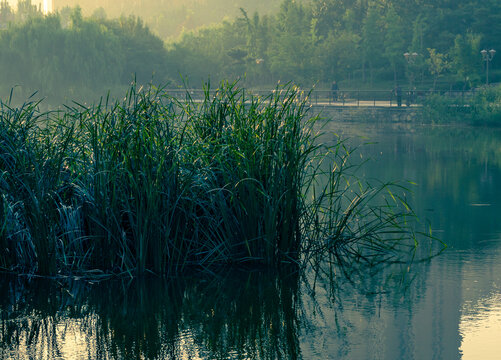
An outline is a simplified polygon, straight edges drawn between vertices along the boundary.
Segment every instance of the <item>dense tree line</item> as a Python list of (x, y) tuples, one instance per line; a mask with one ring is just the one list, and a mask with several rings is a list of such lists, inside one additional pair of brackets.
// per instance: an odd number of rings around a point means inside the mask
[[(170, 45), (170, 56), (182, 73), (200, 76), (208, 73), (217, 78), (233, 77), (246, 75), (247, 81), (254, 82), (260, 79), (288, 81), (292, 80), (308, 86), (318, 82), (328, 83), (333, 80), (355, 79), (359, 86), (363, 84), (375, 86), (383, 81), (394, 81), (407, 82), (411, 76), (416, 85), (431, 87), (442, 81), (460, 88), (474, 86), (484, 81), (484, 65), (480, 52), (481, 48), (501, 50), (501, 3), (496, 0), (479, 1), (475, 0), (442, 1), (428, 0), (312, 0), (308, 3), (291, 0), (284, 0), (277, 15), (249, 16), (244, 11), (236, 20), (187, 34)], [(490, 68), (495, 70), (500, 63), (501, 54), (494, 58)], [(408, 63), (404, 56), (405, 52), (418, 55)], [(490, 72), (495, 81), (498, 74)]]
[[(184, 33), (178, 38), (165, 43), (139, 18), (131, 16), (108, 19), (105, 12), (95, 12), (91, 17), (84, 17), (80, 8), (66, 8), (45, 17), (29, 0), (21, 0), (15, 12), (5, 0), (0, 2), (0, 86), (3, 96), (13, 86), (20, 85), (25, 95), (36, 89), (55, 98), (76, 98), (88, 94), (102, 94), (104, 90), (124, 88), (135, 78), (140, 83), (153, 82), (200, 86), (202, 81), (241, 78), (243, 85), (269, 87), (279, 81), (293, 81), (306, 87), (316, 84), (327, 87), (331, 81), (338, 80), (346, 87), (388, 87), (397, 82), (405, 84), (409, 81), (422, 88), (443, 87), (467, 88), (484, 83), (485, 65), (480, 54), (481, 49), (501, 49), (501, 3), (496, 0), (433, 1), (429, 0), (319, 0), (304, 1), (283, 0), (276, 14), (247, 13), (243, 8), (235, 19)], [(491, 63), (491, 82), (501, 79), (499, 53)], [(405, 52), (418, 55), (409, 64), (403, 56)]]
[[(1, 5), (0, 14), (2, 29), (0, 33), (0, 88), (3, 96), (14, 86), (23, 97), (37, 91), (55, 101), (88, 98), (97, 93), (101, 95), (109, 90), (126, 86), (135, 79), (140, 83), (149, 82), (153, 78), (161, 82), (167, 81), (166, 66), (166, 53), (162, 41), (150, 32), (139, 18), (129, 17), (112, 20), (89, 18), (83, 18), (80, 7), (57, 14), (44, 16), (28, 1), (21, 1), (19, 9), (16, 13), (4, 1)], [(4, 19), (9, 16), (10, 21), (6, 24)], [(23, 12), (24, 7), (30, 12)]]

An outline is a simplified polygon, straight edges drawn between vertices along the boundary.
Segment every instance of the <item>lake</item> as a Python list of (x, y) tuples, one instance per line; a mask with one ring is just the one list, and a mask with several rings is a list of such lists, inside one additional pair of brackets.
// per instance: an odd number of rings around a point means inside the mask
[(302, 280), (296, 273), (263, 271), (223, 270), (215, 274), (194, 274), (180, 278), (165, 279), (149, 278), (133, 280), (125, 279), (101, 282), (87, 282), (76, 279), (58, 280), (0, 277), (0, 359), (327, 359), (497, 359), (501, 327), (501, 129), (459, 126), (438, 126), (401, 123), (342, 123), (330, 122), (325, 129), (348, 139), (347, 144), (360, 145), (354, 157), (364, 162), (360, 176), (371, 181), (407, 180), (414, 183), (405, 194), (424, 225), (429, 224), (435, 236), (449, 245), (441, 255), (428, 260), (414, 263), (403, 275), (397, 267), (388, 267), (377, 272), (361, 269), (363, 277), (346, 278), (338, 274), (333, 284), (325, 277), (317, 281), (314, 289), (311, 275)]

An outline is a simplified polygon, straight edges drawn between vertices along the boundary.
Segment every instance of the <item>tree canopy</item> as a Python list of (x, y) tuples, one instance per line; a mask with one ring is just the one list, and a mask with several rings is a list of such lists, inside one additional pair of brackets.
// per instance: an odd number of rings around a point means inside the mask
[[(162, 41), (151, 33), (141, 20), (135, 17), (124, 17), (113, 20), (84, 18), (79, 7), (65, 13), (44, 16), (34, 8), (31, 14), (21, 21), (24, 13), (20, 10), (13, 12), (4, 1), (0, 8), (0, 20), (11, 15), (11, 23), (4, 25), (0, 33), (0, 85), (3, 95), (13, 87), (19, 87), (24, 97), (38, 90), (42, 96), (57, 99), (65, 99), (72, 100), (84, 95), (106, 91), (122, 85), (128, 85), (134, 78), (139, 82), (149, 82), (153, 77), (159, 82), (167, 82), (166, 63), (166, 52)], [(29, 0), (22, 5), (30, 4)]]
[(238, 17), (241, 8), (250, 13), (258, 12), (262, 14), (276, 12), (280, 6), (281, 0), (254, 0), (250, 1), (244, 0), (119, 0), (58, 0), (55, 6), (59, 11), (66, 7), (81, 6), (85, 14), (90, 15), (106, 14), (111, 18), (132, 15), (141, 17), (160, 38), (165, 39), (177, 36), (183, 32), (188, 31), (204, 26), (219, 23), (225, 19)]
[[(151, 82), (179, 84), (184, 82), (196, 87), (208, 79), (213, 81), (241, 79), (244, 86), (271, 87), (277, 82), (294, 82), (307, 88), (315, 84), (327, 87), (334, 79), (346, 86), (376, 87), (410, 79), (415, 86), (431, 88), (442, 87), (467, 88), (483, 84), (485, 67), (479, 50), (501, 49), (501, 3), (495, 0), (459, 0), (454, 2), (445, 0), (312, 0), (308, 1), (282, 0), (275, 13), (262, 14), (241, 8), (233, 19), (226, 19), (216, 24), (184, 32), (177, 38), (166, 42), (150, 29), (149, 23), (136, 16), (125, 16), (109, 19), (104, 8), (87, 17), (82, 9), (65, 7), (54, 14), (44, 15), (28, 0), (21, 0), (16, 11), (4, 0), (0, 4), (0, 89), (4, 92), (18, 84), (27, 92), (38, 90), (53, 97), (66, 98), (126, 86), (135, 78), (139, 83)], [(491, 82), (501, 81), (501, 54), (494, 57), (490, 66)], [(108, 3), (136, 6), (148, 8), (149, 0), (130, 1)], [(417, 54), (409, 63), (403, 53)], [(216, 2), (230, 6), (227, 0), (206, 0)], [(191, 0), (185, 4), (198, 5), (200, 0)]]
[[(214, 78), (245, 77), (250, 84), (258, 79), (292, 81), (309, 86), (316, 83), (328, 83), (334, 80), (356, 79), (359, 84), (371, 84), (388, 81), (404, 81), (411, 76), (417, 79), (416, 83), (432, 87), (441, 81), (456, 87), (474, 86), (480, 83), (484, 69), (480, 49), (501, 49), (501, 20), (501, 3), (494, 1), (463, 0), (457, 1), (405, 0), (317, 0), (305, 1), (283, 0), (278, 13), (262, 16), (256, 13), (250, 19), (245, 12), (237, 19), (185, 34), (179, 39), (169, 43), (169, 55), (173, 68), (187, 76), (209, 74)], [(237, 67), (231, 66), (233, 59), (225, 55), (237, 47), (248, 55), (240, 59), (244, 66)], [(196, 70), (187, 68), (185, 58), (190, 56), (203, 58)], [(494, 71), (501, 63), (499, 56), (492, 59), (493, 79), (501, 78), (501, 73)], [(409, 64), (403, 55), (407, 52), (419, 55)], [(207, 51), (201, 50), (201, 43), (205, 44)], [(438, 65), (438, 53), (440, 60), (445, 66)]]

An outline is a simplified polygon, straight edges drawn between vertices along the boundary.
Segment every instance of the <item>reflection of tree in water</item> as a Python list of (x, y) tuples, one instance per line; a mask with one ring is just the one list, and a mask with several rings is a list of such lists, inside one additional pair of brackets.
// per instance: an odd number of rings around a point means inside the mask
[[(418, 358), (414, 346), (415, 329), (410, 324), (416, 321), (418, 314), (415, 309), (423, 306), (425, 300), (424, 295), (430, 291), (429, 274), (431, 261), (413, 262), (409, 257), (409, 262), (382, 264), (372, 267), (359, 264), (347, 264), (345, 269), (325, 263), (316, 278), (311, 274), (306, 284), (304, 294), (313, 294), (313, 296), (303, 296), (302, 307), (312, 328), (305, 331), (300, 338), (302, 353), (305, 359), (312, 358), (325, 358), (326, 353), (331, 359), (403, 359)], [(432, 341), (438, 344), (444, 339), (438, 337)], [(425, 348), (428, 344), (422, 344)], [(397, 330), (396, 334), (391, 332)]]
[[(248, 275), (227, 277), (221, 286), (220, 279), (215, 278), (206, 284), (200, 283), (196, 286), (190, 288), (187, 292), (191, 301), (185, 312), (190, 318), (195, 320), (193, 324), (189, 324), (192, 329), (197, 329), (195, 333), (195, 342), (206, 345), (211, 355), (209, 358), (225, 358), (236, 350), (246, 358), (268, 359), (281, 358), (293, 359), (298, 357), (299, 349), (297, 336), (298, 328), (297, 306), (298, 302), (298, 275), (283, 278), (262, 273), (252, 273)], [(199, 321), (200, 315), (205, 320)]]
[(161, 358), (174, 359), (188, 356), (214, 359), (229, 358), (271, 359), (280, 358), (292, 359), (300, 357), (299, 341), (298, 290), (299, 279), (297, 275), (283, 277), (261, 272), (231, 274), (224, 277), (208, 277), (170, 280), (148, 279), (129, 281), (108, 281), (93, 285), (79, 281), (70, 281), (64, 284), (51, 280), (34, 279), (30, 281), (0, 281), (0, 292), (5, 295), (1, 297), (0, 354), (25, 354), (34, 358), (64, 356), (64, 343), (70, 343), (77, 333), (83, 334), (82, 346), (88, 359), (127, 358)]
[(414, 123), (388, 123), (382, 124), (360, 123), (347, 125), (340, 133), (345, 137), (350, 137), (350, 144), (371, 143), (358, 149), (365, 159), (373, 160), (364, 164), (363, 171), (372, 177), (383, 181), (396, 179), (409, 180), (418, 184), (411, 187), (412, 192), (409, 197), (410, 204), (422, 220), (429, 220), (433, 230), (440, 230), (434, 233), (451, 246), (456, 248), (483, 247), (489, 245), (480, 243), (474, 235), (480, 228), (486, 233), (500, 233), (501, 229), (498, 217), (500, 200), (499, 185), (501, 178), (501, 129), (490, 127), (418, 125)]

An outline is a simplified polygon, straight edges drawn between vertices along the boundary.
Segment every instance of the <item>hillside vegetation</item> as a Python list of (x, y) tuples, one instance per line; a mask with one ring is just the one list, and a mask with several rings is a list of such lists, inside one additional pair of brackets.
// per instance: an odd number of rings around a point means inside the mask
[[(20, 85), (24, 95), (37, 91), (58, 100), (79, 99), (118, 88), (123, 89), (134, 79), (141, 84), (150, 82), (172, 86), (183, 85), (198, 87), (209, 79), (213, 82), (239, 79), (243, 87), (273, 88), (277, 82), (293, 82), (305, 88), (314, 86), (327, 88), (334, 79), (344, 88), (362, 88), (389, 89), (397, 83), (422, 89), (468, 89), (485, 83), (485, 64), (480, 53), (482, 49), (501, 49), (501, 3), (495, 0), (467, 0), (455, 2), (423, 0), (365, 0), (313, 0), (307, 3), (283, 0), (276, 13), (267, 15), (239, 8), (234, 18), (186, 32), (166, 42), (155, 34), (155, 25), (151, 26), (147, 11), (154, 12), (147, 1), (131, 3), (128, 9), (140, 8), (146, 20), (133, 16), (107, 17), (104, 11), (95, 11), (88, 18), (80, 8), (65, 8), (55, 14), (44, 16), (27, 0), (23, 0), (16, 12), (4, 2), (0, 4), (0, 80), (2, 96), (6, 96), (12, 87)], [(491, 83), (501, 80), (501, 53), (489, 63)], [(201, 12), (213, 2), (186, 2), (184, 10), (191, 6)], [(119, 13), (118, 3), (126, 6), (127, 2), (112, 2), (116, 5), (109, 14)], [(163, 8), (166, 14), (178, 4), (173, 2)], [(263, 1), (253, 2), (255, 9), (265, 5)], [(404, 53), (416, 54), (407, 63)], [(170, 17), (178, 18), (173, 9)]]

